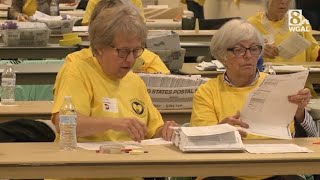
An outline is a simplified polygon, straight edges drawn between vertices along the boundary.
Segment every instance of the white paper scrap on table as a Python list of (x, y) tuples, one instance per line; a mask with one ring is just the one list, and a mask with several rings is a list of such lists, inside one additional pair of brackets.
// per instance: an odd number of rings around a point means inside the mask
[(303, 153), (314, 152), (304, 147), (299, 146), (295, 144), (245, 144), (245, 149), (250, 153), (259, 154), (284, 153)]
[(132, 141), (118, 142), (107, 141), (99, 142), (91, 142), (77, 143), (77, 147), (79, 147), (88, 150), (99, 150), (100, 146), (103, 145), (111, 145), (109, 146), (116, 145), (123, 145), (124, 149), (138, 149), (143, 147), (141, 146), (154, 145), (159, 145), (172, 144), (172, 142), (171, 141), (167, 141), (161, 138), (154, 138), (156, 139), (152, 139), (142, 140), (141, 143)]

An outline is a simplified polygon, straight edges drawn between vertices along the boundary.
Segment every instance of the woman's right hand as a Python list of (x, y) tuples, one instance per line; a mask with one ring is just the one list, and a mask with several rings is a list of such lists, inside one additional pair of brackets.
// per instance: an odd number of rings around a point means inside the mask
[[(240, 116), (240, 112), (238, 111), (235, 115), (228, 117), (224, 118), (220, 123), (221, 124), (227, 123), (233, 126), (239, 126), (244, 128), (248, 128), (249, 126), (248, 124), (242, 121), (241, 122)], [(239, 130), (239, 132), (242, 137), (246, 137), (246, 132)]]
[(272, 59), (277, 58), (275, 57), (279, 55), (279, 51), (277, 47), (273, 45), (266, 43), (264, 48), (263, 55), (264, 57)]
[(147, 127), (145, 123), (135, 118), (120, 118), (111, 122), (112, 124), (112, 129), (120, 131), (124, 131), (128, 133), (131, 138), (135, 141), (141, 142), (144, 138), (147, 133)]
[(28, 16), (24, 14), (20, 13), (19, 13), (17, 17), (17, 20), (20, 21), (24, 22), (28, 21)]

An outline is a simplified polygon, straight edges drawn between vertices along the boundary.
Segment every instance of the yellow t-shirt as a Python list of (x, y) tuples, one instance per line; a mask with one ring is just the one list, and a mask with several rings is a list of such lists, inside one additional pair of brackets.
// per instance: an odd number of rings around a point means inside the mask
[[(140, 64), (135, 67), (135, 72), (157, 73), (167, 74), (171, 74), (169, 70), (160, 58), (159, 56), (152, 52), (147, 49), (145, 49), (141, 56), (137, 59), (136, 64), (138, 63)], [(81, 50), (70, 54), (65, 58), (65, 62), (72, 61), (78, 59), (84, 59), (90, 57), (94, 57), (90, 48), (86, 48)], [(140, 63), (138, 62), (140, 59)]]
[(30, 16), (34, 15), (35, 11), (36, 13), (37, 8), (37, 4), (36, 0), (27, 0), (24, 4), (22, 8), (22, 13), (27, 15)]
[(159, 56), (152, 52), (147, 49), (145, 49), (141, 56), (137, 59), (136, 64), (138, 64), (140, 59), (142, 61), (141, 65), (137, 65), (136, 69), (135, 67), (135, 72), (140, 72), (155, 73), (170, 74), (170, 72), (169, 70), (160, 58)]
[[(285, 59), (279, 56), (278, 56), (274, 59), (264, 58), (264, 62), (296, 62), (301, 63), (311, 61), (316, 61), (316, 60), (318, 56), (319, 46), (317, 42), (314, 37), (313, 37), (311, 32), (304, 32), (299, 34), (312, 44), (311, 45), (311, 46), (294, 57), (290, 59)], [(249, 18), (248, 21), (258, 29), (262, 34), (263, 35), (268, 35), (268, 32), (266, 28), (263, 24), (264, 13), (261, 12), (256, 14), (256, 15)], [(289, 32), (289, 28), (284, 34), (277, 33), (274, 38), (275, 43), (273, 43), (277, 46), (294, 32)], [(282, 27), (283, 23), (285, 22), (283, 18), (282, 20), (276, 22), (268, 21), (272, 29), (276, 30)], [(308, 25), (309, 29), (311, 29), (311, 25)]]
[[(244, 104), (249, 93), (260, 85), (264, 79), (267, 74), (263, 73), (260, 73), (260, 76), (257, 80), (254, 85), (247, 87), (243, 87), (239, 88), (230, 86), (225, 83), (223, 75), (220, 75), (216, 78), (210, 80), (204, 84), (199, 87), (194, 96), (193, 101), (193, 105), (190, 126), (206, 126), (218, 124), (225, 118), (231, 116), (236, 115), (237, 111), (241, 111)], [(252, 139), (253, 138), (264, 138), (257, 136), (251, 135), (249, 134), (246, 138)]]
[[(89, 0), (87, 5), (85, 11), (82, 22), (82, 25), (88, 25), (89, 23), (92, 12), (96, 5), (100, 0)], [(140, 0), (130, 0), (132, 3), (133, 4), (141, 10), (141, 15), (144, 16), (143, 9), (142, 1)]]
[[(135, 117), (144, 122), (147, 126), (148, 130), (146, 138), (152, 138), (159, 127), (163, 125), (163, 120), (158, 110), (153, 105), (144, 83), (140, 77), (133, 72), (129, 72), (125, 77), (119, 80), (112, 80), (107, 77), (102, 70), (96, 58), (92, 57), (85, 57), (74, 60), (67, 60), (58, 75), (55, 84), (54, 101), (53, 114), (57, 113), (63, 102), (65, 96), (72, 96), (72, 100), (76, 108), (77, 112), (81, 113), (87, 116), (96, 117), (109, 117), (113, 118), (130, 117)], [(124, 141), (131, 140), (127, 133), (120, 131), (109, 130), (99, 134), (84, 138), (79, 138), (77, 142), (86, 141)], [(112, 102), (108, 109), (107, 101)]]
[[(194, 96), (193, 101), (193, 105), (190, 126), (206, 126), (219, 124), (224, 118), (235, 115), (237, 111), (241, 111), (244, 104), (249, 93), (260, 85), (263, 81), (267, 74), (263, 73), (260, 73), (260, 76), (257, 80), (252, 86), (239, 88), (237, 87), (232, 87), (228, 85), (224, 82), (224, 76), (220, 75), (216, 78), (210, 80), (204, 84), (199, 87)], [(248, 176), (243, 176), (235, 178), (245, 180), (253, 180), (266, 178), (271, 176), (254, 176), (256, 177)], [(259, 136), (248, 134), (245, 139), (268, 139), (265, 137)], [(293, 122), (289, 129), (292, 130), (294, 129)], [(204, 177), (200, 177), (196, 179), (201, 179)]]

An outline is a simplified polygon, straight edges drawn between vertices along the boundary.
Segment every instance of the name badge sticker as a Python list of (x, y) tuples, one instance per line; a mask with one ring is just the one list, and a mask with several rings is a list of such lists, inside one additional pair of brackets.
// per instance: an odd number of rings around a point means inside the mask
[(118, 113), (118, 106), (117, 99), (115, 98), (103, 98), (102, 101), (103, 110), (107, 112)]

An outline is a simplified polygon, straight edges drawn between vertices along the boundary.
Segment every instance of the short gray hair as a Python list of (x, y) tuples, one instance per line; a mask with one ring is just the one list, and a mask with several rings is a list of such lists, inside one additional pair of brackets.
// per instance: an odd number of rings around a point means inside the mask
[(89, 35), (90, 45), (95, 56), (97, 53), (99, 48), (103, 48), (109, 45), (111, 45), (116, 35), (121, 35), (127, 38), (135, 38), (141, 41), (143, 47), (146, 41), (147, 33), (147, 29), (143, 18), (140, 14), (139, 10), (131, 4), (127, 3), (123, 3), (122, 5), (117, 5), (112, 7), (102, 8), (100, 13), (97, 14), (95, 18), (91, 18), (91, 21), (89, 25)]
[(259, 45), (264, 46), (264, 40), (262, 36), (255, 27), (248, 22), (242, 19), (235, 19), (229, 21), (222, 26), (214, 35), (211, 40), (210, 49), (212, 56), (213, 56), (217, 59), (222, 61), (226, 59), (227, 51), (228, 48), (231, 48), (241, 41), (248, 40), (255, 40)]

